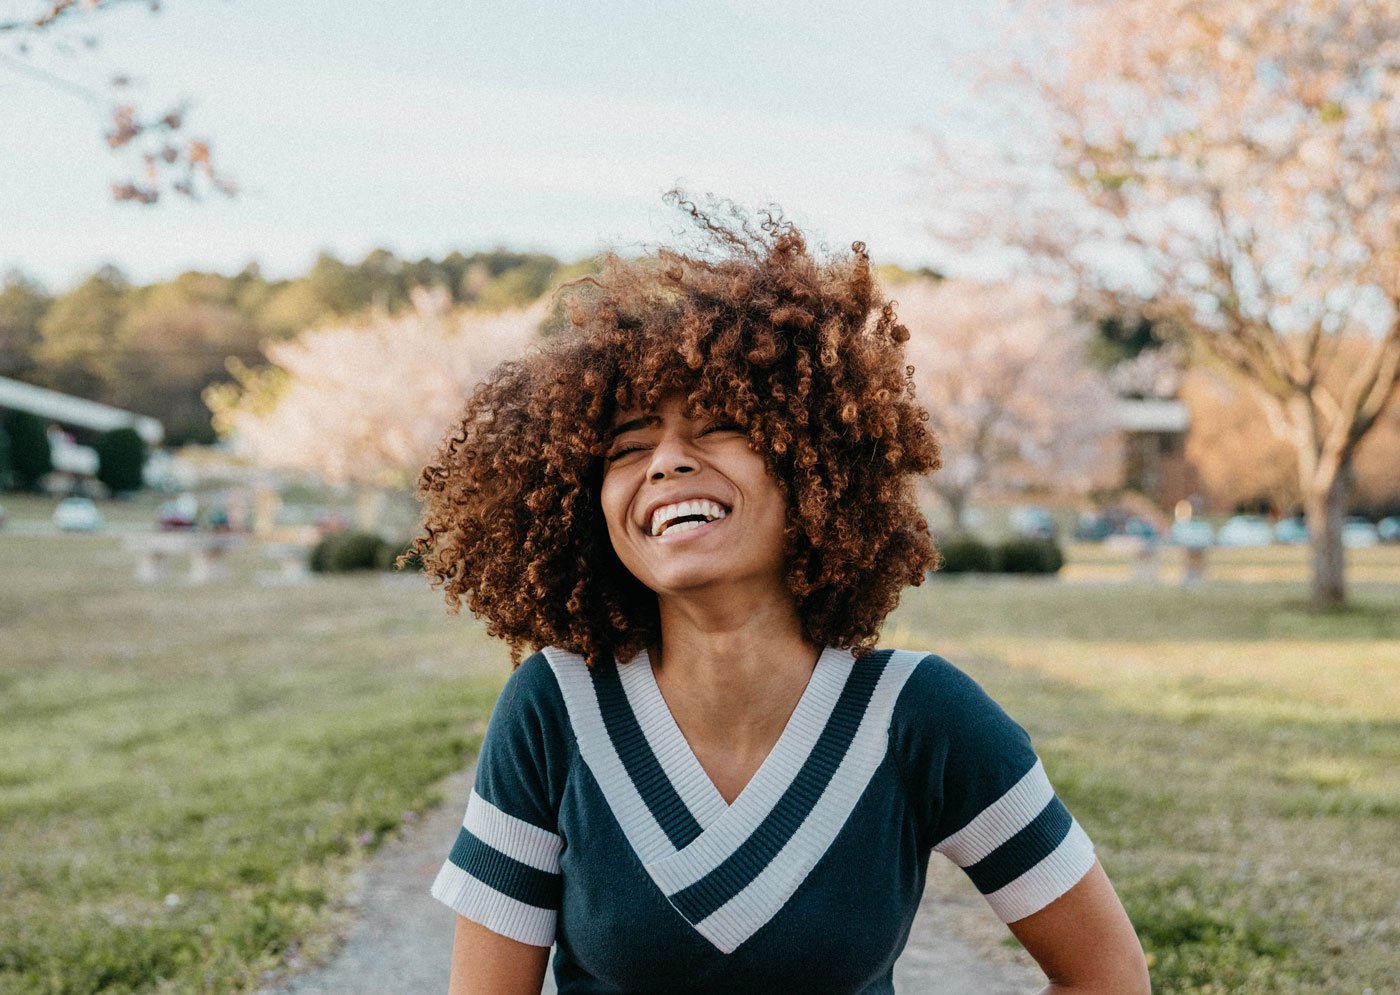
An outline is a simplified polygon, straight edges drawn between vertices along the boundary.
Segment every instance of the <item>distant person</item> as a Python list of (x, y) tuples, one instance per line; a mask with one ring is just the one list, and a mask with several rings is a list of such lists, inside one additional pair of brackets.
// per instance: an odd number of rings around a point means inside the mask
[(609, 256), (601, 273), (564, 290), (570, 328), (524, 359), (504, 364), (478, 389), (420, 481), (426, 525), (415, 546), (454, 610), (463, 602), (521, 657), (490, 717), (462, 830), (431, 891), (458, 912), (450, 993), (539, 993), (552, 943), (559, 992), (893, 992), (892, 970), (910, 932), (933, 849), (960, 865), (1052, 980), (1047, 992), (1147, 993), (1143, 951), (1087, 836), (1056, 796), (1025, 732), (961, 670), (928, 649), (876, 648), (877, 631), (907, 585), (918, 584), (938, 559), (911, 485), (939, 465), (939, 449), (912, 391), (901, 348), (909, 334), (879, 294), (863, 244), (834, 259), (816, 259), (793, 224), (767, 214), (756, 225), (731, 208), (708, 213), (680, 199), (704, 237), (698, 246), (630, 262)]

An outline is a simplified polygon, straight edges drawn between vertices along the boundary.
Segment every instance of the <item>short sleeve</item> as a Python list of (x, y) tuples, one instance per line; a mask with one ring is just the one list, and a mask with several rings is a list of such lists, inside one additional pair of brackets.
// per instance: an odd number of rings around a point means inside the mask
[(900, 751), (905, 784), (923, 847), (936, 850), (961, 867), (1001, 919), (1009, 923), (1033, 914), (1066, 892), (1093, 867), (1095, 856), (1092, 842), (1055, 793), (1027, 733), (973, 679), (941, 657), (932, 654), (921, 661), (904, 688), (894, 716), (893, 746)]
[(558, 832), (558, 804), (568, 764), (568, 751), (561, 720), (564, 716), (562, 698), (548, 663), (542, 654), (532, 655), (512, 673), (495, 704), (478, 758), (475, 781), (455, 844), (432, 885), (431, 894), (464, 916), (497, 933), (528, 944), (547, 947), (553, 944), (561, 895), (560, 855), (564, 844)]

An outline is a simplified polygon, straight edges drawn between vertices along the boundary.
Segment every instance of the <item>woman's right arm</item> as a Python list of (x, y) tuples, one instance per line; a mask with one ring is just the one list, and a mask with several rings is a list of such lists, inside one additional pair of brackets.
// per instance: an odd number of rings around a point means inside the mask
[(457, 918), (453, 947), (449, 995), (540, 995), (551, 948), (528, 944), (503, 936), (459, 914)]

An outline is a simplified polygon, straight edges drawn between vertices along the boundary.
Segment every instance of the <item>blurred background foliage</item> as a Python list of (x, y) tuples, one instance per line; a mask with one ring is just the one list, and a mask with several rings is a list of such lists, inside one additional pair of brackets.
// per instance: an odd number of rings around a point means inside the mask
[(593, 271), (593, 260), (564, 263), (548, 255), (497, 250), (465, 254), (454, 251), (439, 259), (402, 260), (386, 249), (375, 249), (356, 264), (323, 252), (303, 276), (269, 281), (253, 263), (234, 275), (189, 271), (167, 281), (135, 286), (115, 267), (103, 267), (66, 291), (54, 292), (23, 272), (9, 271), (0, 285), (0, 375), (149, 414), (165, 423), (168, 445), (215, 442), (210, 413), (200, 397), (207, 386), (235, 381), (233, 370), (258, 369), (266, 363), (260, 346), (333, 322), (367, 321), (408, 308), (413, 287), (445, 288), (455, 306), (494, 312), (527, 305), (562, 283)]

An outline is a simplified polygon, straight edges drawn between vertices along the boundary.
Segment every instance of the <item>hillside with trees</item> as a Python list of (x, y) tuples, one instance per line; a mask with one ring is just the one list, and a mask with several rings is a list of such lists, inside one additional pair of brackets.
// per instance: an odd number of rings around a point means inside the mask
[(589, 261), (567, 265), (547, 255), (499, 250), (466, 254), (457, 251), (438, 259), (405, 260), (378, 248), (355, 264), (323, 252), (304, 276), (269, 281), (254, 264), (231, 276), (191, 271), (162, 282), (135, 286), (116, 267), (103, 267), (65, 292), (55, 293), (24, 273), (10, 272), (0, 284), (0, 374), (160, 418), (170, 444), (209, 443), (216, 438), (211, 415), (202, 398), (209, 386), (234, 382), (232, 369), (255, 370), (266, 364), (264, 346), (289, 340), (306, 330), (329, 325), (353, 325), (411, 310), (410, 297), (415, 287), (441, 288), (452, 306), (490, 313), (528, 305), (558, 283), (589, 271)]

